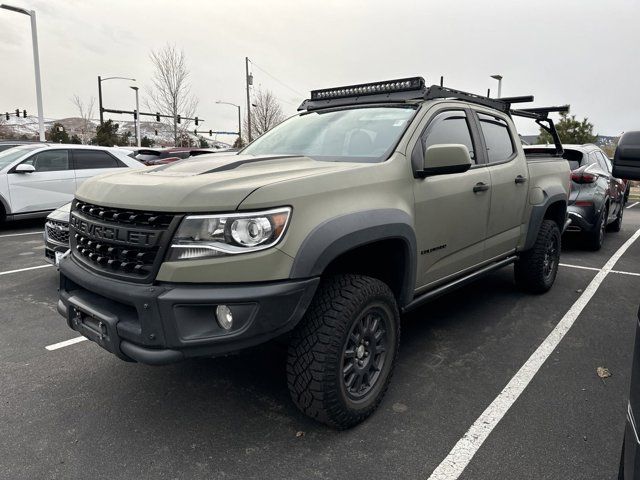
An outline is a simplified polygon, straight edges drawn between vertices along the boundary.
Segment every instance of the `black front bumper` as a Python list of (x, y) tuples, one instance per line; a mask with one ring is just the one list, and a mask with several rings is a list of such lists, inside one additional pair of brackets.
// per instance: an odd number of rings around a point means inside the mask
[[(292, 329), (302, 317), (312, 299), (319, 282), (318, 278), (267, 283), (243, 284), (170, 284), (162, 283), (150, 285), (134, 284), (100, 276), (88, 271), (70, 256), (60, 262), (60, 291), (58, 305), (58, 312), (66, 318), (69, 326), (123, 360), (157, 365), (176, 362), (188, 357), (215, 356), (243, 349), (266, 341)], [(218, 325), (215, 314), (216, 306), (226, 304), (233, 314), (233, 327), (226, 331)]]

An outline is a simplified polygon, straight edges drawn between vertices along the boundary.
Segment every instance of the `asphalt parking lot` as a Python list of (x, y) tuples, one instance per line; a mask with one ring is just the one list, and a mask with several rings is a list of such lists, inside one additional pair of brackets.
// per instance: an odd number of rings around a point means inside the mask
[[(640, 205), (627, 209), (622, 232), (608, 234), (601, 252), (584, 251), (575, 241), (565, 241), (560, 271), (554, 289), (542, 296), (525, 295), (515, 288), (510, 267), (431, 303), (403, 319), (401, 349), (392, 384), (378, 412), (359, 427), (340, 433), (315, 423), (299, 413), (289, 399), (284, 376), (284, 350), (272, 343), (239, 355), (216, 359), (187, 361), (173, 366), (153, 367), (122, 362), (87, 340), (50, 350), (44, 348), (76, 337), (56, 311), (57, 272), (54, 267), (43, 267), (42, 221), (14, 223), (0, 229), (0, 479), (61, 478), (133, 478), (310, 479), (457, 478), (433, 475), (459, 441), (572, 308), (604, 265), (640, 227)], [(632, 243), (602, 281), (574, 323), (512, 405), (492, 427), (485, 442), (474, 452), (460, 479), (616, 479), (628, 393), (634, 325), (640, 297), (640, 241)], [(605, 366), (613, 375), (602, 380), (595, 371)]]

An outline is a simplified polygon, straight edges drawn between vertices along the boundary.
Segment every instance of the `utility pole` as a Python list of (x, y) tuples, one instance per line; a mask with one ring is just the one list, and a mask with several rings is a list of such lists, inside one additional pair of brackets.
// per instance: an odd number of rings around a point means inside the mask
[(248, 129), (247, 133), (248, 139), (248, 143), (251, 143), (252, 139), (251, 116), (250, 88), (253, 83), (253, 77), (249, 73), (249, 61), (248, 57), (245, 57), (246, 77), (246, 85), (247, 107), (247, 123)]

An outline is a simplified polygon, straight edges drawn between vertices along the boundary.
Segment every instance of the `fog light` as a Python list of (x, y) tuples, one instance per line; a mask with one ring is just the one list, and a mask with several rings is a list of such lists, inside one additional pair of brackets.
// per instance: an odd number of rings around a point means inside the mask
[(232, 327), (233, 321), (233, 316), (231, 311), (229, 307), (225, 305), (219, 305), (216, 309), (216, 317), (219, 324), (223, 329), (228, 330)]

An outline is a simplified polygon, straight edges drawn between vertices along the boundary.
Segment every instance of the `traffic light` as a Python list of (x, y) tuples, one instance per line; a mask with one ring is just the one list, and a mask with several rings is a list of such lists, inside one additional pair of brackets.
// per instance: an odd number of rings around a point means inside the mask
[(198, 126), (199, 121), (198, 117), (195, 117), (195, 125)]
[(6, 116), (6, 120), (9, 120), (10, 116), (10, 115), (7, 111), (5, 115)]
[[(156, 121), (159, 122), (160, 122), (160, 115), (157, 111), (156, 113)], [(157, 136), (157, 133), (156, 134)]]
[(134, 110), (133, 115), (134, 121), (137, 120), (138, 114), (137, 110)]
[(197, 129), (194, 129), (194, 135), (197, 136), (198, 134)]
[(16, 116), (19, 117), (20, 115), (20, 113), (19, 109), (16, 109), (15, 112), (16, 112)]
[(180, 124), (181, 122), (181, 116), (179, 115), (177, 115), (177, 123)]
[(26, 108), (24, 111), (23, 109), (23, 117), (26, 118), (27, 114)]
[(213, 133), (212, 130), (209, 130), (209, 136), (211, 137)]
[(155, 132), (155, 136), (159, 135), (158, 134), (158, 130), (156, 128)]

